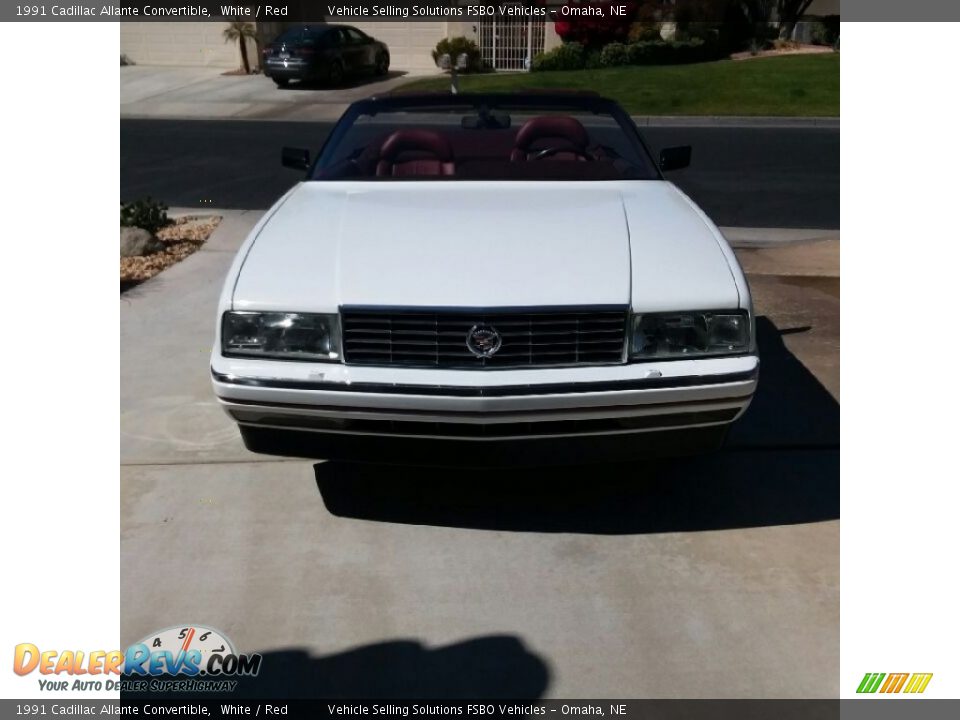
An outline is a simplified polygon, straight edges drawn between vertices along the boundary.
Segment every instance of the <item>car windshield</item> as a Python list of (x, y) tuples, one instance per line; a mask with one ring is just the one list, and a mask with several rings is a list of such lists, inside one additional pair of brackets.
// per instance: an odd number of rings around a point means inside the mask
[(422, 96), (408, 102), (400, 98), (363, 101), (351, 107), (332, 132), (310, 176), (314, 180), (369, 180), (373, 181), (464, 180), (524, 181), (529, 180), (649, 180), (661, 177), (629, 117), (615, 103), (597, 98), (544, 100), (486, 96)]

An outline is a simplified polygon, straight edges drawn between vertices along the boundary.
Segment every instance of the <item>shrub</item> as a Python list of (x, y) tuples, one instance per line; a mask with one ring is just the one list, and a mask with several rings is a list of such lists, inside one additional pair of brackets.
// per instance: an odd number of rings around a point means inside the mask
[(601, 50), (596, 49), (586, 51), (584, 62), (584, 69), (597, 69), (603, 67), (601, 63)]
[(829, 16), (824, 16), (814, 27), (811, 34), (811, 43), (818, 45), (838, 46), (839, 42), (840, 28), (840, 21), (839, 16), (833, 15)]
[(700, 39), (694, 39), (685, 41), (657, 42), (647, 42), (633, 43), (627, 47), (628, 63), (632, 65), (650, 65), (681, 64), (708, 61), (718, 59), (724, 54), (716, 43), (707, 43)]
[(748, 48), (752, 44), (762, 48), (770, 41), (780, 35), (776, 24), (770, 24), (771, 16), (778, 3), (771, 0), (744, 0), (740, 2), (726, 2), (718, 18), (721, 22), (713, 27), (718, 28), (719, 42), (726, 52), (735, 52)]
[(649, 56), (651, 53), (654, 43), (650, 42), (636, 42), (627, 46), (627, 54), (628, 64), (633, 65), (638, 65), (651, 64)]
[(577, 43), (568, 43), (536, 56), (531, 67), (535, 71), (546, 71), (588, 69), (629, 65), (661, 65), (703, 62), (719, 59), (726, 55), (718, 42), (706, 42), (698, 37), (690, 40), (666, 42), (662, 40), (626, 44), (610, 43), (601, 50), (587, 50)]
[(722, 23), (715, 23), (695, 22), (678, 31), (673, 39), (679, 41), (684, 41), (701, 40), (706, 44), (720, 44), (723, 27)]
[(531, 69), (536, 72), (541, 71), (554, 71), (583, 69), (585, 65), (585, 55), (583, 46), (577, 43), (565, 43), (546, 52), (540, 53), (534, 57)]
[(716, 45), (712, 45), (698, 38), (683, 42), (676, 42), (670, 43), (671, 47), (670, 53), (674, 56), (673, 62), (679, 64), (701, 62), (718, 59), (721, 55)]
[(633, 22), (630, 27), (627, 38), (629, 43), (644, 42), (654, 42), (662, 40), (660, 23)]
[(129, 203), (121, 203), (120, 214), (120, 226), (138, 227), (153, 233), (170, 223), (167, 214), (167, 205), (148, 197)]
[(627, 45), (620, 43), (610, 43), (601, 50), (599, 61), (601, 67), (612, 67), (621, 66), (629, 64), (629, 59), (627, 49)]
[(463, 36), (445, 38), (439, 41), (431, 53), (435, 64), (443, 54), (449, 54), (451, 64), (455, 64), (460, 54), (467, 54), (466, 68), (459, 71), (468, 73), (477, 72), (482, 72), (486, 69), (482, 60), (480, 50), (475, 42)]

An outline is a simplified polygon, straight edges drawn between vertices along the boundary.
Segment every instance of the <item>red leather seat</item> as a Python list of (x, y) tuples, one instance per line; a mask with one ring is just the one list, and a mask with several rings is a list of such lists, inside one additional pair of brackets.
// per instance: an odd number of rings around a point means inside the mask
[[(541, 116), (529, 120), (518, 130), (511, 155), (511, 161), (520, 162), (535, 159), (538, 153), (548, 147), (560, 148), (549, 155), (549, 159), (566, 160), (587, 160), (588, 133), (579, 121), (570, 116)], [(539, 144), (538, 148), (534, 149), (534, 144)]]
[(433, 131), (417, 129), (395, 131), (384, 141), (380, 148), (376, 171), (377, 177), (428, 176), (452, 176), (455, 172), (455, 167), (452, 148), (448, 140), (443, 136)]

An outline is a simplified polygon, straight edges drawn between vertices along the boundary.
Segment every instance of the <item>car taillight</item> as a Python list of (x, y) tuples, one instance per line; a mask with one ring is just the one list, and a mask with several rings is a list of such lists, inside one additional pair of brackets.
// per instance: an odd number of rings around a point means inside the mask
[(311, 48), (301, 48), (296, 52), (300, 56), (311, 56), (315, 54), (315, 49)]

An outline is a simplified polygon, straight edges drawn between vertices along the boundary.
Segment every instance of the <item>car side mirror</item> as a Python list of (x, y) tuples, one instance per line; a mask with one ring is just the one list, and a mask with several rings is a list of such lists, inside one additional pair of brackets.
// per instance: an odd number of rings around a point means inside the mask
[(684, 146), (678, 146), (661, 149), (659, 159), (659, 165), (662, 172), (670, 171), (684, 168), (690, 165), (692, 153), (692, 147), (688, 145)]
[(301, 170), (307, 170), (310, 166), (310, 155), (309, 150), (301, 148), (283, 147), (282, 150), (281, 162), (284, 167)]

